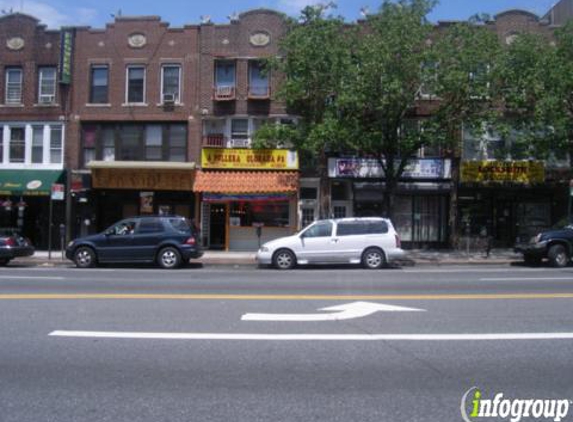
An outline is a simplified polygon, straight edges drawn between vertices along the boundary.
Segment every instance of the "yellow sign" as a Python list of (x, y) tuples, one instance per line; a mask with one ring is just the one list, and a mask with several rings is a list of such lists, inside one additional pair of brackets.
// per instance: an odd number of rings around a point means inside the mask
[(543, 183), (545, 179), (544, 163), (539, 161), (468, 161), (462, 162), (461, 169), (461, 183), (489, 182), (509, 182), (526, 184), (537, 183)]
[(297, 170), (299, 167), (297, 151), (283, 150), (267, 150), (245, 149), (232, 149), (204, 148), (202, 151), (202, 169), (250, 169), (283, 170)]

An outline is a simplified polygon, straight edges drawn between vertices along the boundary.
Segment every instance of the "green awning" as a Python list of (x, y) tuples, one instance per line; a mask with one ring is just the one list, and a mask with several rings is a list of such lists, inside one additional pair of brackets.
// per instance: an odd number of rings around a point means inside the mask
[(64, 179), (64, 170), (0, 170), (0, 195), (44, 196), (49, 196), (51, 191), (52, 184), (63, 183)]

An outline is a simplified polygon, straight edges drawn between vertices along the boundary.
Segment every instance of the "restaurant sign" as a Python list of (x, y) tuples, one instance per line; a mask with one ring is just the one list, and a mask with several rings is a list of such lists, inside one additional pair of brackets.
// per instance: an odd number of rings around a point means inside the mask
[(461, 169), (461, 183), (492, 182), (509, 182), (525, 184), (536, 183), (543, 183), (545, 179), (545, 174), (544, 163), (540, 161), (468, 161), (462, 162)]
[(103, 169), (92, 169), (92, 187), (96, 189), (144, 189), (152, 191), (172, 190), (173, 191), (193, 191), (194, 171), (184, 170), (133, 169)]
[[(384, 178), (384, 171), (381, 164), (377, 159), (355, 158), (329, 158), (329, 177), (334, 178), (346, 178), (379, 179)], [(403, 179), (451, 179), (451, 161), (448, 159), (412, 159), (407, 165), (401, 177)], [(395, 167), (397, 168), (400, 162), (396, 160)]]
[(236, 149), (204, 148), (202, 151), (202, 169), (254, 169), (277, 170), (296, 170), (299, 168), (298, 155), (296, 151), (282, 150)]

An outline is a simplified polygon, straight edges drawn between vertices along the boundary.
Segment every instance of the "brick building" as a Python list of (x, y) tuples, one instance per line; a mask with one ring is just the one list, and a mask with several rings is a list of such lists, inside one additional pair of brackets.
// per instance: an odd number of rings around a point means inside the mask
[[(0, 71), (3, 75), (0, 79), (0, 227), (17, 227), (40, 248), (48, 247), (48, 220), (50, 205), (50, 191), (52, 183), (64, 183), (64, 155), (66, 127), (65, 118), (69, 103), (69, 89), (65, 79), (67, 75), (61, 75), (60, 50), (61, 32), (47, 29), (38, 20), (25, 14), (16, 13), (0, 17)], [(63, 202), (54, 202), (54, 228), (64, 221)]]
[(257, 248), (260, 234), (262, 241), (290, 234), (297, 228), (298, 159), (296, 152), (284, 150), (251, 151), (253, 134), (262, 124), (291, 124), (296, 120), (287, 113), (283, 104), (275, 98), (280, 79), (276, 74), (263, 72), (263, 59), (279, 55), (279, 41), (286, 29), (285, 16), (272, 10), (257, 9), (231, 17), (231, 23), (224, 25), (202, 24), (200, 30), (201, 79), (199, 104), (202, 123), (202, 170), (198, 173), (195, 189), (201, 196), (201, 220), (204, 246), (218, 249), (253, 250)]
[(70, 116), (68, 149), (69, 167), (73, 169), (71, 211), (73, 218), (73, 236), (104, 228), (121, 218), (133, 215), (152, 213), (173, 213), (190, 217), (194, 216), (196, 204), (192, 189), (195, 171), (195, 164), (199, 157), (199, 145), (200, 121), (196, 120), (199, 77), (199, 27), (171, 28), (157, 16), (143, 17), (119, 17), (102, 29), (76, 28), (73, 82), (73, 111)]

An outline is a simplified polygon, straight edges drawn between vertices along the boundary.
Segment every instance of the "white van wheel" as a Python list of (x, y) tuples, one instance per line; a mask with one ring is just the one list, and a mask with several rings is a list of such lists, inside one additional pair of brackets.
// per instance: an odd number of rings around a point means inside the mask
[(385, 255), (380, 249), (376, 248), (369, 248), (362, 254), (362, 263), (365, 268), (370, 269), (378, 269), (383, 267), (386, 263)]

